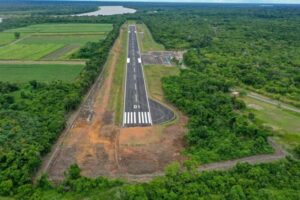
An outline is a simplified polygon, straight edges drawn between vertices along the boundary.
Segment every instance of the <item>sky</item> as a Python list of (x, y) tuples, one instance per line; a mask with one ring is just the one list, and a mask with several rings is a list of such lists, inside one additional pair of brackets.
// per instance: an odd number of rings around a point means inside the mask
[[(124, 1), (124, 2), (128, 1), (132, 1), (151, 2), (197, 2), (214, 3), (262, 3), (266, 4), (270, 3), (274, 3), (293, 4), (300, 4), (300, 0), (110, 0), (113, 1), (120, 1), (118, 2)], [(100, 0), (91, 0), (94, 1), (102, 1)], [(90, 0), (85, 0), (88, 1), (92, 1)], [(110, 1), (108, 0), (103, 0), (106, 1)]]

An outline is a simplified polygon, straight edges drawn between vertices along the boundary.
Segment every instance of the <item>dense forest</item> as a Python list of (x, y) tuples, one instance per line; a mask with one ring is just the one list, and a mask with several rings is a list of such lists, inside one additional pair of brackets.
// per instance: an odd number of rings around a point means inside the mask
[[(26, 84), (17, 84), (0, 82), (0, 195), (8, 195), (18, 190), (19, 186), (31, 183), (32, 176), (41, 163), (41, 157), (50, 150), (51, 146), (62, 131), (64, 129), (67, 115), (71, 111), (77, 108), (83, 96), (89, 88), (101, 70), (107, 58), (109, 51), (115, 40), (118, 36), (120, 27), (124, 22), (121, 17), (116, 20), (110, 22), (115, 24), (113, 29), (104, 40), (97, 43), (89, 43), (82, 48), (78, 56), (88, 60), (84, 69), (74, 83), (67, 83), (59, 81), (52, 82), (48, 84), (38, 82), (33, 80)], [(5, 27), (14, 27), (21, 24), (19, 21), (26, 21), (31, 18), (26, 19), (19, 19), (11, 23), (10, 21), (4, 22)], [(102, 21), (96, 18), (95, 20), (85, 20), (85, 22), (95, 23)], [(55, 19), (55, 21), (71, 22), (73, 20), (69, 19)], [(35, 18), (33, 18), (31, 23), (36, 23)], [(104, 17), (103, 24), (107, 21)], [(47, 22), (45, 17), (42, 21)]]
[(257, 126), (252, 113), (247, 114), (243, 112), (246, 106), (244, 102), (234, 97), (230, 96), (229, 91), (231, 84), (223, 76), (212, 73), (194, 70), (182, 70), (180, 76), (170, 77), (163, 79), (163, 87), (166, 98), (189, 116), (188, 133), (186, 137), (188, 144), (187, 151), (193, 157), (202, 162), (208, 162), (222, 160), (268, 152), (272, 151), (267, 142), (267, 137), (270, 133), (265, 128)]
[(75, 14), (79, 13), (90, 12), (97, 10), (98, 8), (97, 4), (88, 3), (88, 4), (84, 2), (69, 2), (59, 1), (55, 2), (47, 1), (43, 1), (39, 2), (35, 1), (24, 1), (8, 0), (10, 1), (5, 0), (0, 2), (0, 15), (6, 15), (19, 16), (26, 15), (32, 16), (61, 15)]
[(179, 164), (175, 163), (167, 167), (164, 176), (156, 178), (149, 183), (129, 184), (121, 180), (110, 180), (103, 178), (90, 179), (80, 176), (80, 170), (77, 165), (73, 165), (65, 175), (65, 179), (60, 185), (55, 187), (48, 181), (46, 176), (43, 176), (38, 182), (35, 187), (28, 185), (22, 187), (16, 197), (23, 199), (44, 199), (42, 200), (59, 199), (63, 200), (92, 199), (131, 200), (158, 200), (162, 199), (171, 200), (181, 200), (202, 199), (213, 200), (217, 199), (240, 200), (253, 199), (276, 200), (282, 199), (297, 200), (300, 195), (300, 162), (289, 159), (275, 163), (252, 166), (248, 164), (238, 164), (234, 169), (227, 171), (215, 171), (198, 173), (196, 165), (192, 162), (186, 162), (183, 170)]
[(253, 8), (201, 9), (172, 11), (147, 15), (141, 17), (151, 31), (156, 41), (163, 44), (169, 49), (190, 49), (185, 57), (185, 61), (188, 66), (192, 66), (199, 69), (208, 69), (222, 74), (229, 79), (243, 85), (264, 93), (270, 94), (277, 98), (284, 97), (291, 100), (299, 107), (300, 91), (300, 62), (299, 58), (300, 48), (300, 20), (299, 16), (300, 10), (296, 7), (277, 7), (273, 8)]

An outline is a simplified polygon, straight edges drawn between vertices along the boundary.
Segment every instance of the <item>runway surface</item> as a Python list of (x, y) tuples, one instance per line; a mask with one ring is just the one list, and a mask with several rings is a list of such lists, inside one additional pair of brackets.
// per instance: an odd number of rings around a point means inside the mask
[(136, 25), (130, 25), (129, 29), (128, 52), (126, 69), (125, 92), (124, 104), (123, 123), (123, 127), (128, 127), (149, 126), (171, 120), (175, 117), (173, 112), (167, 108), (154, 101), (149, 99), (146, 88), (142, 63), (141, 55), (138, 43)]

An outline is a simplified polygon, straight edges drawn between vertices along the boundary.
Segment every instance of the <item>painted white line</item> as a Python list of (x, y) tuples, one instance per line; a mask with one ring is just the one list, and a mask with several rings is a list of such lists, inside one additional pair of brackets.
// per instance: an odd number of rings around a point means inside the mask
[(135, 68), (133, 68), (133, 71), (136, 72)]
[(138, 123), (141, 123), (141, 119), (140, 112), (138, 112)]
[(150, 114), (150, 112), (148, 112), (149, 123), (152, 124), (152, 118)]
[[(125, 108), (126, 110), (126, 103), (127, 91), (126, 93), (127, 89), (127, 75), (128, 67), (128, 63), (126, 64), (125, 77), (124, 96), (124, 100), (123, 100), (124, 102), (123, 113), (124, 111), (126, 116)], [(127, 59), (129, 56), (129, 36), (128, 34), (127, 41)], [(126, 121), (126, 120), (124, 121), (123, 119), (123, 126), (125, 125)], [(130, 30), (128, 26), (128, 30), (130, 33)]]
[(134, 114), (134, 124), (136, 124), (136, 112), (132, 113)]
[(133, 124), (133, 112), (129, 113), (131, 114), (131, 124)]
[(142, 63), (142, 62), (141, 58), (138, 58), (138, 63)]
[(144, 116), (142, 111), (141, 115), (142, 119), (142, 124), (144, 124)]
[[(151, 113), (150, 106), (148, 96), (147, 86), (146, 86), (144, 73), (143, 64), (141, 63), (142, 72), (144, 84), (145, 86), (146, 95), (148, 107), (150, 114), (151, 117)], [(138, 47), (138, 51), (140, 55), (140, 47), (138, 41), (137, 40)], [(134, 26), (136, 30), (136, 26), (134, 24)], [(152, 125), (152, 119), (150, 124)]]
[(135, 101), (138, 102), (138, 96), (139, 95), (135, 94)]
[(127, 58), (127, 63), (130, 63), (130, 58)]
[(135, 83), (135, 89), (137, 92), (137, 83)]
[(130, 124), (130, 112), (127, 112), (127, 124)]
[(144, 112), (145, 118), (145, 123), (148, 124), (148, 119), (147, 114), (148, 113)]
[(126, 124), (126, 112), (124, 112), (123, 123), (124, 124)]

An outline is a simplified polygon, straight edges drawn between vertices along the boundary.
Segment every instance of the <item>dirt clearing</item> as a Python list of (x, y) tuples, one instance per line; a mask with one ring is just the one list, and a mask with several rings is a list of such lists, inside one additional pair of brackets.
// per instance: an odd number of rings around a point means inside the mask
[(125, 25), (121, 30), (121, 35), (117, 40), (111, 52), (103, 74), (103, 78), (99, 78), (78, 113), (79, 114), (74, 116), (75, 120), (70, 124), (70, 128), (61, 137), (53, 149), (52, 153), (48, 155), (45, 160), (42, 171), (47, 171), (51, 180), (61, 180), (65, 171), (72, 163), (77, 163), (82, 170), (82, 175), (89, 177), (105, 176), (110, 177), (122, 177), (130, 179), (139, 180), (147, 179), (149, 174), (156, 174), (162, 172), (165, 166), (173, 161), (181, 161), (184, 159), (180, 153), (184, 148), (183, 138), (187, 121), (186, 117), (180, 116), (177, 124), (169, 125), (140, 128), (122, 128), (114, 123), (115, 113), (109, 105), (113, 94), (114, 75), (118, 66), (118, 58), (122, 53), (122, 39), (127, 37), (122, 37), (127, 31)]

